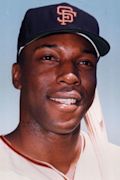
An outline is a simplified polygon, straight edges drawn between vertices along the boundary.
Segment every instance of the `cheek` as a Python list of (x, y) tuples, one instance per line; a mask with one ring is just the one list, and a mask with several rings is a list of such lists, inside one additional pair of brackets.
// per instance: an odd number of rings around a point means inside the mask
[(93, 71), (84, 73), (81, 73), (81, 83), (83, 87), (87, 90), (88, 89), (90, 91), (94, 91), (94, 90), (96, 87), (97, 81), (96, 74), (96, 70)]
[(28, 85), (26, 86), (29, 86), (27, 87), (32, 86), (30, 87), (35, 89), (36, 87), (36, 91), (38, 89), (43, 89), (45, 86), (47, 89), (47, 85), (51, 83), (51, 82), (55, 80), (55, 74), (52, 69), (53, 68), (49, 68), (47, 67), (46, 69), (45, 65), (43, 65), (31, 63), (31, 65), (27, 64), (26, 67), (28, 67), (24, 69), (23, 72), (23, 76), (22, 81), (24, 86)]
[(82, 92), (83, 92), (85, 100), (84, 98), (84, 104), (86, 104), (86, 107), (89, 108), (93, 101), (96, 87), (97, 82), (96, 79), (96, 72), (91, 72), (93, 73), (85, 74), (84, 72), (84, 75), (81, 81), (81, 85), (83, 90)]

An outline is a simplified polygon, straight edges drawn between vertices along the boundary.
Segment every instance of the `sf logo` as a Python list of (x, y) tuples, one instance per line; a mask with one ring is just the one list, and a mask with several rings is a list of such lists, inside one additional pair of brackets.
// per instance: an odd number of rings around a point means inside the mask
[(74, 17), (76, 17), (77, 13), (73, 11), (74, 10), (70, 7), (66, 6), (58, 6), (57, 9), (57, 14), (61, 16), (57, 18), (58, 22), (62, 25), (66, 25), (68, 23), (72, 23), (74, 21)]

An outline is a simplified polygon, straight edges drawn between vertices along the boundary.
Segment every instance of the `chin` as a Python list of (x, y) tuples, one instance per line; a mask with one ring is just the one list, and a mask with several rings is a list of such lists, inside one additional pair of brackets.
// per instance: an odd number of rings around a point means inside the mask
[(80, 123), (81, 123), (79, 119), (79, 123), (77, 120), (77, 122), (74, 120), (70, 120), (66, 122), (62, 122), (58, 124), (57, 123), (56, 129), (56, 133), (59, 134), (65, 135), (66, 133), (66, 135), (74, 132), (77, 132), (75, 131), (80, 129)]

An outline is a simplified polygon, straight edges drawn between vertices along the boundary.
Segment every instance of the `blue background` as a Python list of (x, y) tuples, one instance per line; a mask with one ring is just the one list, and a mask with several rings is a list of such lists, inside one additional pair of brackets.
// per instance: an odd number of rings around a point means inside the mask
[[(100, 60), (98, 67), (98, 87), (104, 116), (108, 134), (109, 139), (112, 143), (120, 145), (120, 120), (119, 116), (120, 108), (120, 50), (119, 42), (120, 44), (120, 19), (119, 21), (120, 13), (120, 0), (94, 0), (90, 1), (86, 0), (66, 0), (66, 2), (70, 3), (78, 7), (87, 11), (96, 17), (99, 22), (100, 28), (100, 34), (108, 40), (111, 45), (111, 50), (109, 54)], [(15, 89), (12, 85), (11, 74), (11, 69), (12, 65), (16, 60), (16, 52), (17, 38), (21, 21), (23, 17), (25, 12), (28, 8), (40, 6), (50, 4), (62, 2), (63, 1), (57, 0), (11, 0), (0, 1), (0, 134), (4, 134), (9, 132), (13, 130), (17, 125), (19, 121), (19, 91)]]

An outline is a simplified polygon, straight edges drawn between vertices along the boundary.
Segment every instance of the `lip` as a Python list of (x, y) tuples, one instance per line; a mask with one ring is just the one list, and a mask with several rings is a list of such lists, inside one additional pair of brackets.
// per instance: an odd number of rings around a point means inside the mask
[(75, 99), (78, 101), (82, 100), (81, 99), (81, 95), (75, 90), (71, 90), (73, 91), (62, 91), (64, 92), (60, 91), (59, 91), (50, 96), (49, 95), (49, 100), (51, 98), (55, 98), (68, 99), (70, 98)]
[(63, 112), (72, 112), (78, 109), (80, 100), (81, 100), (81, 96), (80, 95), (77, 91), (73, 90), (72, 91), (68, 91), (60, 92), (62, 91), (57, 92), (53, 95), (49, 96), (49, 99), (52, 104), (53, 107), (58, 109)]

